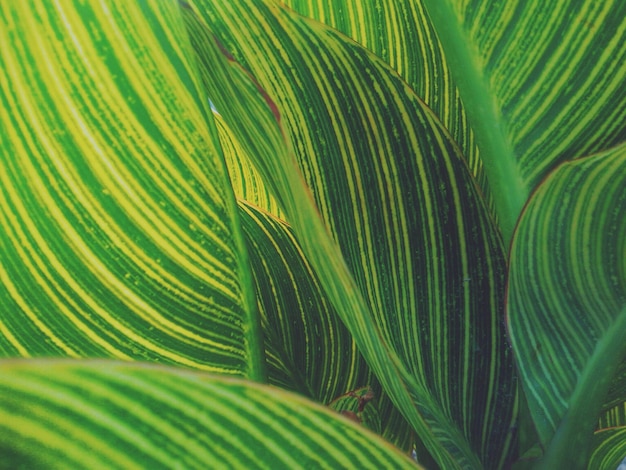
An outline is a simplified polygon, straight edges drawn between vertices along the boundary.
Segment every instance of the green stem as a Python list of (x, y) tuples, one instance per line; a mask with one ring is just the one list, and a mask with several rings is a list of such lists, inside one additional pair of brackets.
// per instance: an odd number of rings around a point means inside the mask
[(444, 51), (451, 75), (457, 87), (479, 148), (479, 153), (489, 185), (493, 195), (495, 208), (505, 243), (509, 244), (519, 216), (529, 195), (528, 188), (524, 185), (518, 170), (513, 148), (506, 135), (502, 118), (495, 98), (479, 64), (480, 56), (472, 49), (469, 39), (462, 29), (462, 25), (448, 0), (423, 0)]

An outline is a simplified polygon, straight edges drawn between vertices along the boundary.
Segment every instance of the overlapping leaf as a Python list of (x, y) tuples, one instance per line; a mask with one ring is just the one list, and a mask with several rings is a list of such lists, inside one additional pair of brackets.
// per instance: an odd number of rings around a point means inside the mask
[(475, 136), (506, 239), (510, 238), (518, 216), (531, 191), (557, 163), (605, 150), (626, 139), (626, 3), (621, 0), (610, 0), (601, 2), (569, 0), (554, 2), (539, 0), (423, 0), (441, 42)]
[(215, 114), (215, 122), (217, 126), (221, 146), (225, 159), (230, 179), (234, 193), (238, 199), (245, 201), (270, 213), (279, 218), (284, 220), (284, 215), (270, 191), (266, 188), (260, 175), (254, 166), (253, 162), (247, 155), (245, 150), (223, 119), (219, 114)]
[(263, 358), (251, 282), (246, 278), (245, 253), (237, 224), (236, 209), (208, 106), (198, 89), (187, 36), (176, 2), (119, 2), (76, 4), (70, 1), (52, 2), (2, 2), (0, 36), (0, 57), (3, 79), (0, 83), (0, 349), (3, 356), (92, 356), (159, 361), (232, 374), (263, 377)]
[(591, 457), (587, 468), (590, 470), (624, 470), (619, 464), (626, 464), (626, 429), (626, 425), (619, 428), (608, 429), (597, 432), (594, 437), (594, 446), (595, 450)]
[(288, 0), (283, 2), (303, 15), (317, 20), (342, 32), (373, 52), (391, 66), (410, 86), (414, 91), (435, 113), (459, 145), (471, 168), (484, 190), (488, 191), (476, 145), (454, 83), (450, 75), (447, 62), (436, 33), (427, 17), (424, 7), (420, 2), (399, 2), (394, 0), (370, 1), (353, 0), (338, 2), (330, 0)]
[[(248, 244), (252, 271), (258, 297), (264, 335), (269, 382), (288, 390), (292, 390), (325, 404), (336, 403), (337, 398), (364, 387), (372, 391), (371, 408), (382, 411), (384, 415), (376, 417), (376, 425), (367, 422), (369, 428), (384, 436), (402, 450), (410, 451), (414, 443), (413, 431), (382, 391), (377, 381), (357, 349), (352, 336), (336, 314), (289, 227), (283, 222), (247, 204), (240, 203), (242, 225)], [(353, 399), (346, 409), (355, 404)], [(344, 409), (335, 405), (333, 409)]]
[(0, 363), (0, 465), (8, 464), (13, 468), (16, 463), (33, 468), (305, 468), (417, 468), (408, 458), (363, 427), (301, 397), (275, 388), (219, 376), (181, 371), (172, 368), (101, 361), (27, 361), (5, 360)]
[[(282, 204), (307, 257), (361, 350), (391, 396), (446, 468), (460, 466), (501, 465), (507, 457), (515, 395), (512, 372), (501, 323), (504, 261), (500, 241), (459, 151), (432, 114), (384, 63), (334, 31), (302, 19), (287, 10), (273, 5), (204, 3), (189, 4), (220, 38), (222, 57), (229, 57), (224, 48), (243, 56), (258, 84), (230, 60), (230, 70), (219, 70), (213, 38), (196, 25), (197, 17), (190, 14), (189, 23), (212, 101), (244, 145)], [(338, 242), (357, 284), (351, 279), (320, 223), (291, 160), (292, 147), (327, 227)], [(285, 127), (287, 143), (277, 122)]]
[(350, 390), (369, 385), (373, 379), (349, 332), (336, 315), (324, 294), (318, 281), (289, 228), (283, 223), (245, 204), (240, 204), (242, 226), (247, 240), (262, 317), (269, 371), (270, 382), (287, 389), (297, 391), (326, 404)]
[(523, 214), (512, 245), (508, 301), (508, 317), (512, 342), (518, 358), (521, 374), (532, 414), (542, 443), (548, 447), (549, 465), (570, 463), (574, 469), (584, 463), (591, 450), (588, 446), (602, 409), (624, 401), (624, 391), (614, 384), (623, 382), (623, 364), (626, 354), (624, 335), (626, 328), (626, 192), (626, 146), (622, 145), (604, 153), (562, 165), (542, 184)]

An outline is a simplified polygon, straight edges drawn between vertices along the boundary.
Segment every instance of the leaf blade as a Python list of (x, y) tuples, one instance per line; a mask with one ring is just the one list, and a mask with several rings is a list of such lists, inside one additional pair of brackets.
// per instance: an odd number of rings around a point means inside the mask
[[(620, 368), (626, 354), (621, 333), (626, 326), (626, 300), (623, 239), (626, 202), (622, 192), (626, 153), (624, 145), (604, 153), (562, 165), (541, 186), (529, 204), (520, 223), (512, 246), (507, 313), (512, 344), (516, 352), (522, 379), (541, 441), (546, 446), (556, 437), (569, 441), (570, 455), (582, 455), (611, 389), (611, 381), (619, 380)], [(611, 397), (613, 402), (624, 392), (615, 390), (618, 395)]]
[(22, 457), (36, 461), (39, 467), (80, 465), (94, 468), (115, 466), (127, 468), (169, 468), (180, 465), (190, 468), (202, 468), (208, 465), (224, 465), (229, 467), (286, 468), (302, 465), (341, 467), (377, 465), (398, 468), (417, 468), (408, 458), (363, 428), (299, 396), (253, 382), (163, 367), (105, 361), (36, 360), (32, 361), (2, 361), (0, 385), (0, 448), (10, 450), (19, 457), (11, 465), (20, 465)]
[(528, 196), (545, 175), (563, 161), (608, 149), (626, 138), (626, 129), (624, 125), (626, 94), (623, 87), (626, 25), (626, 10), (622, 2), (616, 1), (602, 3), (569, 1), (552, 4), (540, 1), (528, 2), (435, 1), (424, 0), (450, 63), (451, 73), (457, 84), (476, 138), (506, 240), (510, 240), (517, 219)]
[(245, 254), (238, 239), (235, 205), (219, 150), (217, 134), (201, 98), (186, 34), (176, 2), (158, 2), (122, 5), (114, 2), (79, 6), (67, 1), (54, 4), (33, 1), (2, 6), (2, 43), (12, 45), (2, 49), (1, 61), (9, 79), (2, 84), (1, 177), (2, 181), (0, 295), (3, 304), (2, 355), (140, 358), (263, 378), (263, 364), (251, 290), (246, 288)]
[[(205, 27), (217, 34), (233, 71), (220, 77), (210, 35), (197, 47), (200, 57), (206, 56), (207, 89), (212, 101), (251, 148), (249, 154), (263, 160), (258, 166), (267, 181), (285, 181), (283, 190), (275, 184), (286, 213), (313, 267), (367, 360), (397, 405), (420, 433), (441, 464), (447, 467), (480, 466), (479, 457), (502, 466), (508, 458), (516, 401), (512, 381), (495, 379), (512, 373), (506, 349), (494, 345), (502, 339), (498, 296), (503, 295), (503, 256), (501, 242), (476, 187), (456, 147), (432, 114), (383, 63), (333, 31), (298, 17), (271, 3), (267, 8), (193, 3), (198, 16), (206, 21)], [(305, 176), (331, 233), (338, 239), (356, 282), (351, 277), (323, 227), (298, 174), (293, 168), (291, 148), (296, 149)], [(248, 65), (256, 65), (252, 73), (241, 71), (227, 49), (249, 48)], [(479, 394), (474, 378), (489, 369), (487, 394)], [(245, 93), (258, 103), (253, 106), (239, 102)], [(423, 306), (429, 317), (418, 316), (416, 305)], [(266, 155), (280, 156), (280, 162), (261, 158)], [(508, 389), (500, 395), (492, 390), (500, 386)], [(458, 337), (459, 341), (444, 341), (446, 335)], [(502, 413), (485, 411), (502, 405)], [(193, 28), (192, 37), (207, 34)], [(482, 403), (470, 407), (468, 397)], [(467, 266), (472, 266), (472, 276), (464, 275)], [(419, 258), (428, 268), (414, 266)], [(450, 254), (444, 267), (444, 255), (450, 248)], [(413, 270), (425, 273), (412, 278)], [(430, 377), (425, 370), (439, 371)], [(428, 355), (415, 352), (421, 347)], [(456, 314), (445, 315), (446, 308)]]

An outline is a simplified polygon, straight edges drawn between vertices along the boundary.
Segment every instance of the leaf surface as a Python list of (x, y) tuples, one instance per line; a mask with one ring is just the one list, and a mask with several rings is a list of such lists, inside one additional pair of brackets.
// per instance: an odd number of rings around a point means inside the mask
[[(407, 452), (412, 448), (414, 441), (411, 428), (381, 389), (380, 385), (358, 350), (350, 333), (337, 315), (289, 226), (276, 218), (246, 203), (239, 203), (242, 226), (247, 240), (253, 276), (257, 292), (264, 336), (269, 383), (297, 392), (326, 405), (355, 390), (365, 388), (373, 393), (370, 408), (380, 410), (384, 414), (362, 420), (364, 424)], [(333, 409), (352, 410), (354, 399), (347, 406)]]
[(555, 2), (517, 0), (504, 2), (499, 0), (423, 0), (443, 47), (476, 139), (505, 239), (510, 240), (517, 219), (529, 195), (542, 179), (562, 161), (606, 150), (626, 139), (626, 3), (620, 0), (598, 2), (570, 0)]
[(297, 391), (326, 404), (338, 396), (358, 387), (369, 385), (373, 379), (349, 332), (336, 315), (311, 267), (304, 256), (291, 230), (287, 225), (247, 204), (240, 204), (242, 225), (248, 245), (262, 320), (267, 354), (270, 382), (287, 389)]
[(477, 148), (455, 85), (451, 77), (446, 58), (436, 33), (429, 20), (424, 6), (419, 2), (400, 2), (392, 0), (372, 1), (353, 0), (338, 2), (327, 0), (289, 0), (284, 3), (303, 15), (317, 20), (340, 31), (373, 52), (392, 67), (409, 85), (412, 89), (435, 113), (457, 142), (484, 191), (488, 192)]
[(623, 465), (626, 459), (626, 426), (622, 426), (617, 428), (607, 429), (597, 432), (594, 436), (594, 451), (591, 457), (587, 468), (590, 470), (596, 469), (601, 470), (623, 470)]
[(5, 78), (0, 85), (0, 278), (0, 353), (4, 356), (87, 356), (148, 360), (259, 378), (264, 377), (259, 325), (236, 208), (214, 125), (200, 90), (192, 54), (177, 2), (103, 2), (80, 5), (70, 1), (51, 2), (33, 1), (1, 4), (0, 61)]
[(623, 364), (626, 353), (624, 334), (626, 327), (626, 197), (623, 189), (626, 184), (626, 146), (622, 145), (603, 153), (564, 164), (551, 174), (540, 187), (525, 210), (512, 245), (508, 294), (508, 317), (511, 339), (519, 364), (522, 381), (541, 441), (556, 460), (550, 461), (553, 466), (561, 458), (579, 458), (572, 468), (577, 468), (588, 456), (591, 434), (597, 425), (600, 412), (624, 401), (623, 376)]
[(255, 206), (283, 220), (285, 216), (270, 190), (266, 186), (253, 161), (248, 155), (243, 145), (239, 142), (237, 137), (219, 114), (214, 113), (215, 120), (221, 145), (233, 190), (237, 198)]
[(253, 382), (159, 366), (98, 361), (4, 360), (0, 364), (0, 462), (14, 469), (24, 463), (39, 468), (212, 468), (418, 468), (407, 457), (363, 427), (300, 396)]
[[(209, 97), (239, 138), (281, 204), (308, 259), (337, 310), (384, 387), (445, 468), (486, 465), (501, 466), (507, 458), (516, 403), (510, 356), (503, 344), (502, 306), (504, 257), (500, 240), (461, 154), (433, 114), (384, 63), (338, 33), (277, 6), (190, 2), (189, 28), (200, 59)], [(227, 50), (246, 57), (250, 72), (241, 69)], [(311, 196), (293, 162), (294, 154), (320, 213), (311, 205)], [(220, 53), (230, 66), (223, 70), (216, 66)], [(341, 247), (341, 255), (329, 240), (327, 229)], [(206, 27), (219, 37), (218, 51)]]

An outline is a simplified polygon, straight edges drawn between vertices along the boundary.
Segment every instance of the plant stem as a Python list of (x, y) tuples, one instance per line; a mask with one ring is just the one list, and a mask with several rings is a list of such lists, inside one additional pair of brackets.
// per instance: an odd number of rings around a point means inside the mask
[(493, 195), (495, 208), (499, 221), (505, 244), (510, 242), (519, 216), (529, 195), (529, 190), (524, 184), (520, 175), (511, 142), (507, 138), (502, 117), (495, 98), (479, 63), (479, 54), (472, 49), (470, 40), (464, 32), (462, 24), (447, 0), (423, 0), (444, 51), (451, 74), (457, 87), (479, 148), (479, 153), (489, 185)]

